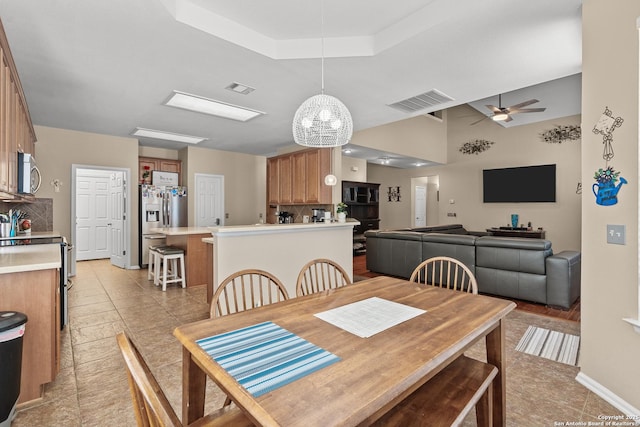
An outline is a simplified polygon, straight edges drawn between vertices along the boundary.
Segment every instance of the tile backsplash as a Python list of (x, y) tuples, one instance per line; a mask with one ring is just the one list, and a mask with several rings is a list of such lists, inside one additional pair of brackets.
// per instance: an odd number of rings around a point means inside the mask
[(0, 212), (7, 212), (11, 209), (25, 212), (32, 223), (32, 231), (36, 232), (53, 231), (53, 198), (39, 198), (34, 201), (29, 203), (9, 203), (0, 201)]
[(333, 212), (333, 204), (328, 204), (326, 205), (280, 205), (279, 208), (280, 211), (288, 212), (294, 215), (294, 222), (299, 223), (303, 222), (303, 216), (308, 215), (310, 218), (312, 214), (312, 209), (325, 209), (325, 211)]

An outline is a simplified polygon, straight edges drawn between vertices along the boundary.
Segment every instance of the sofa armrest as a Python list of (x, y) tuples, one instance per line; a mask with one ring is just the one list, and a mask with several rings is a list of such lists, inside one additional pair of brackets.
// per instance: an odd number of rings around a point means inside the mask
[(567, 309), (577, 300), (580, 295), (581, 277), (581, 256), (580, 252), (574, 251), (564, 251), (546, 258), (547, 288), (547, 304), (551, 306), (561, 307)]

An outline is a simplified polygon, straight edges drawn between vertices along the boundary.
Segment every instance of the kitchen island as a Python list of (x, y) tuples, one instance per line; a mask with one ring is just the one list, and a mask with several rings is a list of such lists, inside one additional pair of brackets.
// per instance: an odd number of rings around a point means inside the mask
[(16, 311), (26, 314), (28, 318), (23, 339), (23, 349), (19, 404), (41, 398), (44, 384), (54, 380), (60, 368), (60, 298), (59, 271), (61, 264), (61, 255), (60, 244), (52, 244), (0, 246), (0, 311)]
[(276, 276), (284, 285), (290, 298), (296, 297), (296, 282), (299, 271), (309, 261), (319, 258), (328, 258), (341, 265), (353, 280), (353, 254), (352, 249), (353, 227), (360, 224), (358, 221), (350, 219), (346, 222), (318, 223), (266, 224), (213, 227), (209, 227), (211, 237), (202, 240), (210, 246), (209, 272), (211, 279), (207, 287), (207, 299), (209, 303), (216, 286), (231, 274), (244, 269), (259, 269), (267, 271)]
[(211, 236), (211, 229), (204, 227), (174, 227), (170, 228), (154, 228), (149, 231), (155, 233), (166, 235), (166, 244), (183, 249), (185, 253), (185, 266), (186, 286), (193, 286), (202, 285), (208, 282), (208, 270), (203, 266), (207, 265), (207, 245), (201, 241), (203, 238)]

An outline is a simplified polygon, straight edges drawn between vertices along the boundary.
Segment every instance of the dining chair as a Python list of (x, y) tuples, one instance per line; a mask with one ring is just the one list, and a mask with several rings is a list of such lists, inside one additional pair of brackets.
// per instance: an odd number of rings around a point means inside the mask
[(288, 294), (284, 286), (279, 279), (270, 273), (263, 270), (255, 269), (246, 269), (232, 274), (222, 281), (216, 290), (211, 300), (210, 313), (211, 318), (222, 316), (286, 300), (288, 299)]
[(478, 288), (477, 281), (474, 275), (466, 265), (454, 258), (443, 256), (436, 256), (428, 259), (419, 264), (414, 270), (409, 280), (413, 282), (422, 283), (449, 289), (463, 291), (475, 294), (478, 294)]
[[(173, 409), (166, 396), (141, 355), (135, 345), (124, 332), (119, 332), (116, 338), (127, 368), (128, 379), (136, 421), (138, 426), (182, 427), (183, 425)], [(233, 426), (240, 427), (253, 425), (240, 409), (236, 407), (226, 406), (207, 415), (190, 424), (189, 427), (204, 426)]]
[[(375, 425), (379, 427), (400, 425), (407, 426), (459, 426), (471, 409), (476, 408), (476, 422), (478, 426), (490, 426), (492, 422), (493, 381), (497, 374), (497, 368), (492, 365), (461, 355), (435, 376), (381, 418)], [(410, 281), (460, 291), (477, 294), (477, 282), (474, 275), (468, 267), (454, 258), (443, 256), (428, 258), (417, 266), (410, 277)]]
[(302, 296), (324, 291), (330, 289), (338, 288), (352, 283), (351, 282), (347, 273), (340, 265), (333, 261), (328, 259), (314, 259), (303, 266), (297, 277), (296, 292), (296, 296)]

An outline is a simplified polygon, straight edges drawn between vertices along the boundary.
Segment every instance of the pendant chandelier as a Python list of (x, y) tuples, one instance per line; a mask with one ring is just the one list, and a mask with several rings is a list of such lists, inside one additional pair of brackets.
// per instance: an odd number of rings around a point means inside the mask
[[(292, 125), (294, 140), (299, 145), (310, 147), (338, 147), (347, 144), (351, 139), (353, 131), (353, 124), (350, 112), (342, 102), (333, 96), (324, 94), (324, 34), (321, 35), (321, 94), (313, 96), (304, 101), (295, 113)], [(321, 32), (323, 33), (324, 23), (324, 9), (323, 4), (321, 13), (322, 27)]]

